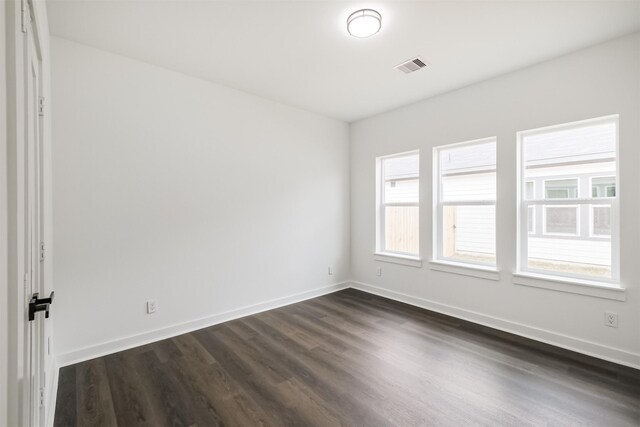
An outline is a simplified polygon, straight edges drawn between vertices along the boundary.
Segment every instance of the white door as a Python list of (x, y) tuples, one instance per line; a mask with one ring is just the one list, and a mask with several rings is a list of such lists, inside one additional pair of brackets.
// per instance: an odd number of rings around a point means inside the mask
[[(25, 313), (28, 323), (25, 331), (27, 382), (29, 401), (29, 426), (43, 426), (46, 420), (46, 408), (45, 395), (47, 375), (48, 343), (45, 343), (45, 333), (47, 310), (30, 313), (30, 304), (36, 296), (40, 299), (49, 297), (44, 281), (43, 254), (43, 198), (42, 189), (43, 185), (42, 162), (42, 121), (40, 113), (42, 86), (40, 77), (41, 59), (32, 25), (33, 20), (29, 19), (26, 36), (25, 51), (25, 125), (26, 146), (24, 148), (24, 184), (25, 200), (24, 213), (25, 235), (24, 249), (25, 269), (24, 273), (26, 294), (25, 303)], [(46, 302), (35, 306), (39, 309), (46, 308)]]

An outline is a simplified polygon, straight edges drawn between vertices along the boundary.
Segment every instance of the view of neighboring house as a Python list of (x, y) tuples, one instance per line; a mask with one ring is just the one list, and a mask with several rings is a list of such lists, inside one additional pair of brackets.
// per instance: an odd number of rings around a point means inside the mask
[[(616, 122), (610, 119), (583, 126), (522, 133), (523, 189), (521, 225), (527, 227), (527, 242), (522, 248), (528, 269), (588, 277), (612, 278), (612, 210), (616, 208), (616, 173), (615, 160)], [(495, 203), (496, 197), (496, 139), (488, 139), (438, 148), (439, 180), (433, 191), (439, 193), (436, 216), (442, 217), (435, 229), (442, 237), (441, 257), (453, 261), (496, 265), (495, 237), (496, 233)], [(417, 256), (418, 198), (418, 154), (385, 158), (382, 170), (385, 191), (380, 196), (382, 213), (385, 217), (384, 250)]]

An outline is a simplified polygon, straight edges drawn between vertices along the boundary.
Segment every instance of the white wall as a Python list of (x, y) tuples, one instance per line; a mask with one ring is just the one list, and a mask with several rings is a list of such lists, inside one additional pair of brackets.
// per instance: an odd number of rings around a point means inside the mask
[[(52, 39), (54, 153), (54, 211), (56, 299), (56, 351), (66, 361), (119, 347), (131, 335), (144, 334), (262, 302), (313, 290), (349, 279), (349, 220), (348, 125), (254, 96), (58, 38)], [(145, 301), (156, 298), (159, 309), (155, 315), (145, 314)], [(334, 276), (326, 274), (329, 265), (334, 266)]]
[[(352, 278), (363, 288), (586, 352), (640, 366), (640, 220), (640, 79), (640, 34), (635, 34), (449, 93), (387, 113), (356, 122), (351, 127), (351, 242)], [(628, 289), (626, 302), (616, 301), (513, 284), (510, 276), (516, 265), (516, 131), (602, 116), (620, 114), (621, 273), (623, 285)], [(433, 146), (482, 138), (491, 136), (498, 137), (497, 232), (498, 263), (502, 273), (498, 282), (429, 269), (432, 242), (431, 183), (432, 166), (431, 151)], [(421, 251), (425, 261), (421, 268), (374, 261), (375, 235), (375, 157), (415, 149), (421, 149)], [(612, 329), (603, 325), (604, 310), (619, 312), (619, 329)], [(383, 267), (382, 277), (376, 277), (376, 265)]]

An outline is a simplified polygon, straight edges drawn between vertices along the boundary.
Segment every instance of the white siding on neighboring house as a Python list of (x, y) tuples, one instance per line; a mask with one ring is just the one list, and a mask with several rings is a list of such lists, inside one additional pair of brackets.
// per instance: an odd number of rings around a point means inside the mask
[(479, 173), (455, 175), (444, 176), (442, 179), (443, 193), (443, 202), (451, 201), (462, 200), (468, 201), (471, 200), (485, 200), (495, 198), (496, 187), (495, 172), (490, 173)]
[(616, 132), (614, 123), (603, 123), (576, 129), (564, 129), (553, 132), (547, 132), (537, 135), (527, 136), (527, 142), (524, 153), (528, 166), (551, 164), (562, 162), (578, 162), (593, 159), (611, 158), (615, 156), (616, 146), (615, 136)]
[(529, 240), (529, 257), (532, 258), (561, 261), (569, 262), (586, 263), (607, 266), (611, 264), (611, 242), (594, 240), (578, 239), (531, 238)]
[[(479, 206), (457, 206), (455, 217), (455, 252), (495, 253), (495, 225), (494, 206)], [(442, 177), (443, 195), (443, 201), (454, 201), (458, 200), (477, 201), (495, 198), (495, 171), (486, 173), (472, 173), (446, 176)]]
[(496, 249), (495, 246), (495, 226), (494, 215), (490, 214), (496, 208), (493, 206), (475, 206), (471, 207), (465, 206), (459, 206), (457, 210), (456, 237), (456, 250), (459, 252), (474, 252), (494, 254)]

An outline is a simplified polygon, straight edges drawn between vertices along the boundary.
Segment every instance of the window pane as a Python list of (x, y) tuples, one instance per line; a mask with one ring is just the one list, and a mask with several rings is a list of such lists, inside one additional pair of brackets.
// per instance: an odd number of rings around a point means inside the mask
[[(615, 203), (609, 206), (582, 204), (578, 206), (568, 206), (574, 198), (592, 198), (617, 197), (616, 173), (617, 119), (570, 124), (565, 127), (527, 132), (522, 137), (523, 178), (526, 187), (527, 181), (533, 181), (542, 186), (537, 189), (538, 198), (568, 200), (564, 205), (533, 205), (534, 209), (526, 212), (529, 232), (520, 240), (527, 243), (528, 258), (519, 260), (520, 267), (564, 275), (603, 278), (612, 278), (611, 223), (616, 221), (618, 213)], [(536, 227), (536, 217), (542, 224), (537, 233), (531, 233)], [(525, 186), (524, 197), (529, 197)]]
[(395, 157), (383, 160), (384, 179), (385, 181), (397, 179), (412, 178), (417, 178), (419, 175), (419, 155), (416, 154), (399, 157)]
[(615, 183), (615, 177), (593, 177), (592, 180), (592, 197), (615, 197), (616, 192), (615, 191), (616, 186)]
[(442, 214), (442, 253), (443, 257), (465, 262), (470, 262), (494, 265), (496, 261), (495, 250), (495, 206), (488, 206), (484, 205), (472, 206), (444, 206)]
[(545, 233), (564, 234), (578, 235), (578, 207), (576, 206), (565, 207), (551, 206), (545, 206)]
[(419, 179), (411, 179), (409, 180), (393, 180), (385, 182), (385, 193), (384, 195), (385, 203), (401, 203), (405, 202), (410, 203), (418, 203), (419, 197)]
[(549, 180), (545, 181), (545, 197), (551, 199), (562, 198), (560, 199), (573, 198), (578, 198), (578, 179), (563, 179), (561, 180)]
[(570, 126), (565, 129), (553, 130), (525, 135), (523, 139), (524, 145), (524, 158), (527, 168), (535, 166), (546, 166), (552, 164), (566, 164), (570, 162), (584, 162), (614, 157), (616, 149), (616, 124), (612, 122), (589, 124), (579, 127)]
[(496, 200), (496, 141), (490, 141), (475, 144), (456, 146), (440, 149), (438, 154), (441, 192), (441, 201), (463, 201)]
[(590, 276), (598, 278), (611, 278), (611, 240), (588, 240), (541, 237), (528, 237), (528, 253), (527, 268), (573, 275)]
[(611, 236), (611, 206), (591, 206), (592, 218), (592, 234), (596, 236)]
[(442, 201), (467, 201), (492, 200), (496, 199), (496, 172), (485, 172), (483, 173), (473, 173), (461, 175), (446, 176), (442, 176)]
[(458, 146), (453, 146), (450, 148), (443, 148), (439, 150), (439, 159), (440, 173), (443, 175), (449, 175), (455, 173), (475, 172), (483, 170), (490, 170), (495, 169), (496, 161), (496, 141), (489, 141), (481, 143)]
[(390, 207), (388, 205), (385, 209), (385, 251), (405, 253), (415, 255), (419, 254), (419, 208), (414, 206)]

